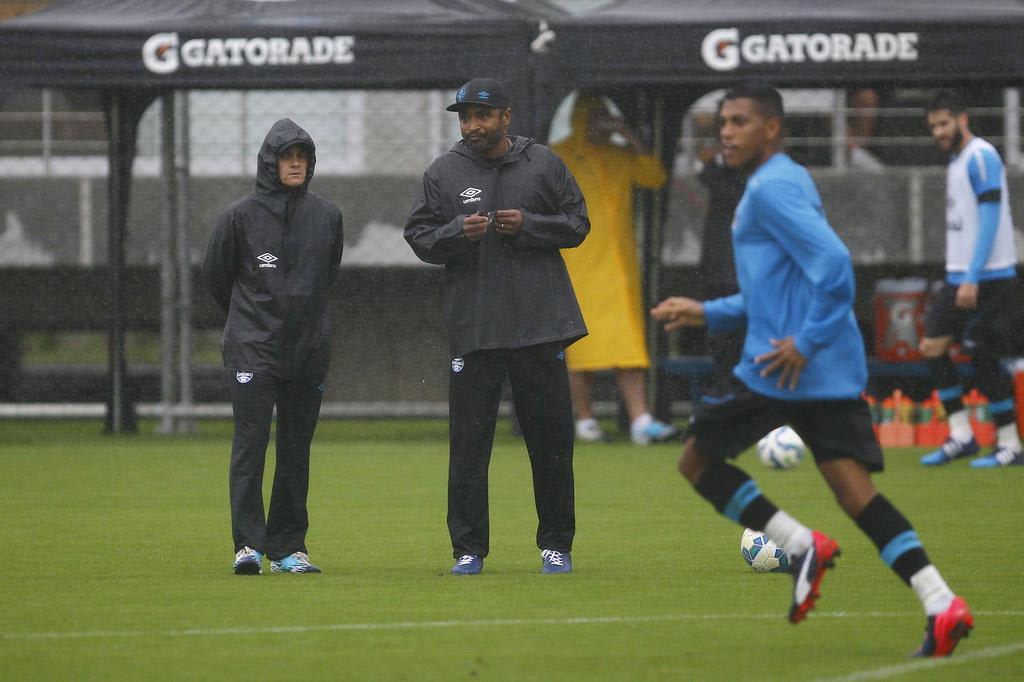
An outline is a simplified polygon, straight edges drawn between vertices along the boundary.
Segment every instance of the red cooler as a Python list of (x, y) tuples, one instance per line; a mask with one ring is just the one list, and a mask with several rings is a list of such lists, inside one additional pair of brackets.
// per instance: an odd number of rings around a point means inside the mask
[(906, 278), (902, 279), (881, 279), (876, 282), (874, 300), (875, 344), (875, 356), (886, 361), (914, 361), (922, 359), (918, 350), (918, 344), (924, 333), (925, 308), (927, 301), (927, 281), (923, 278)]

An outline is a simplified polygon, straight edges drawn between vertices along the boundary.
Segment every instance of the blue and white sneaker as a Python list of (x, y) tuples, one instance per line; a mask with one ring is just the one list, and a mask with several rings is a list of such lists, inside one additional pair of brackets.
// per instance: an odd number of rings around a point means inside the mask
[(280, 560), (271, 562), (271, 568), (273, 572), (302, 573), (320, 573), (321, 569), (310, 563), (308, 555), (304, 552), (298, 551)]
[(938, 466), (947, 464), (957, 459), (969, 457), (976, 455), (980, 449), (976, 440), (973, 436), (967, 443), (961, 442), (951, 437), (947, 438), (940, 448), (924, 456), (920, 460), (922, 465), (929, 466)]
[(453, 575), (476, 575), (482, 572), (483, 560), (480, 556), (467, 554), (459, 557), (450, 572)]
[(973, 468), (993, 468), (1024, 465), (1024, 454), (1020, 451), (1016, 451), (1007, 447), (998, 447), (986, 456), (972, 461), (970, 465)]
[(237, 552), (233, 567), (233, 570), (236, 575), (258, 575), (262, 574), (262, 561), (263, 555), (259, 552), (247, 546), (245, 546)]
[(631, 439), (634, 444), (639, 445), (648, 445), (654, 443), (663, 443), (674, 439), (681, 435), (681, 431), (672, 425), (657, 420), (653, 420), (645, 426), (640, 428), (631, 428)]
[(572, 573), (572, 568), (571, 556), (570, 552), (562, 552), (555, 550), (544, 550), (541, 552), (542, 566), (542, 573), (547, 574)]

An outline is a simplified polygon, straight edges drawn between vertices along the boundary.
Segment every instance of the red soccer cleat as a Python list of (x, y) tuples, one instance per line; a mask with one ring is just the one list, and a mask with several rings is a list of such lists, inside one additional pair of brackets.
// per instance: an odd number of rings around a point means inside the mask
[(820, 596), (819, 588), (826, 570), (834, 567), (834, 558), (840, 555), (840, 549), (835, 541), (818, 531), (813, 531), (813, 544), (804, 554), (794, 558), (792, 569), (794, 582), (793, 595), (793, 602), (789, 612), (789, 621), (794, 624), (801, 622), (814, 607), (816, 599)]
[(921, 657), (938, 657), (951, 655), (960, 640), (967, 637), (974, 626), (973, 617), (969, 607), (964, 599), (958, 596), (953, 599), (949, 608), (935, 616), (928, 616), (925, 640), (913, 656)]

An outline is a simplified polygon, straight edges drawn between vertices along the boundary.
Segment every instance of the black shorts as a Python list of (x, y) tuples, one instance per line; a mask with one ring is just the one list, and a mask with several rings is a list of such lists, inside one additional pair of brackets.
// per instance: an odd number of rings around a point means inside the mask
[(735, 377), (730, 384), (722, 387), (718, 394), (705, 395), (697, 402), (686, 436), (695, 436), (697, 449), (707, 456), (733, 459), (773, 429), (788, 424), (800, 435), (818, 463), (849, 457), (861, 463), (870, 471), (881, 471), (884, 467), (883, 454), (873, 430), (872, 420), (867, 403), (862, 399), (785, 401), (764, 396), (750, 390)]
[(1008, 350), (1007, 343), (1013, 339), (1013, 316), (1017, 283), (1016, 277), (979, 283), (977, 307), (973, 309), (957, 308), (955, 303), (958, 286), (946, 282), (931, 301), (926, 315), (925, 336), (931, 338), (950, 336), (955, 340), (962, 342), (966, 352), (970, 352), (980, 344), (994, 354), (1005, 354)]

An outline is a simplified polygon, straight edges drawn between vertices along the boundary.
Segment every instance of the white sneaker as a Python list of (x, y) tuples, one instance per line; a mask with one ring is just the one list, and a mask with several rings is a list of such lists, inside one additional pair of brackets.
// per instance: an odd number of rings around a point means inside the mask
[(305, 552), (297, 551), (279, 560), (271, 561), (271, 570), (274, 572), (299, 573), (320, 573), (321, 571), (318, 567), (310, 563), (308, 555)]
[(576, 439), (581, 442), (591, 443), (606, 442), (608, 438), (595, 419), (584, 419), (576, 422)]
[(247, 546), (245, 546), (236, 553), (233, 569), (234, 573), (238, 575), (257, 575), (262, 574), (262, 561), (263, 555), (259, 552)]
[(635, 427), (631, 428), (631, 438), (633, 443), (637, 445), (648, 445), (654, 443), (663, 443), (677, 438), (681, 433), (676, 427), (657, 420), (653, 420), (641, 427)]

